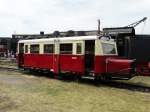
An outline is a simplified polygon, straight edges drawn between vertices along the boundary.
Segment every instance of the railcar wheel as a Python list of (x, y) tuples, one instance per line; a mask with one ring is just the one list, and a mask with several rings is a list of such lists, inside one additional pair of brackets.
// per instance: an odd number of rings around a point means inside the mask
[(55, 73), (54, 74), (54, 79), (59, 79), (59, 75)]
[(95, 76), (94, 79), (94, 84), (97, 85), (98, 85), (101, 80), (101, 76), (97, 75), (99, 76)]
[(75, 75), (75, 80), (76, 82), (80, 82), (81, 80), (81, 75)]

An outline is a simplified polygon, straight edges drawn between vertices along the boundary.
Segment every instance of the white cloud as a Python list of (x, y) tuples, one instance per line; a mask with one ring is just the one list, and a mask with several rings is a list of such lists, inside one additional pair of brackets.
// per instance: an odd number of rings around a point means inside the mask
[[(90, 0), (92, 1), (86, 0), (0, 0), (0, 33), (1, 31), (0, 36), (11, 36), (11, 34), (15, 31), (18, 33), (38, 33), (42, 30), (46, 32), (47, 33), (53, 32), (55, 30), (65, 31), (70, 29), (77, 30), (92, 30), (97, 28), (97, 19), (100, 18), (102, 23), (103, 28), (104, 27), (114, 27), (127, 25), (146, 16), (146, 17), (150, 17), (149, 10), (150, 12), (150, 1), (148, 0), (113, 0)], [(143, 32), (141, 32), (143, 28), (143, 24), (140, 25), (136, 28), (138, 33), (150, 33), (149, 28), (150, 30), (150, 23), (148, 19), (147, 22), (146, 27), (145, 27)]]

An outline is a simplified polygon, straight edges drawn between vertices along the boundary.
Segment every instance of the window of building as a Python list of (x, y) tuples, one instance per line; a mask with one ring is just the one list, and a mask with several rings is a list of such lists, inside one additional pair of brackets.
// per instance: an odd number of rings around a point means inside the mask
[(44, 53), (54, 53), (54, 45), (52, 44), (45, 44), (44, 47)]
[(28, 45), (25, 45), (25, 53), (28, 53)]
[(82, 44), (81, 43), (77, 43), (77, 49), (76, 54), (81, 54), (82, 50)]
[(39, 53), (39, 45), (31, 45), (30, 48), (30, 53)]
[(60, 54), (72, 54), (72, 44), (68, 43), (70, 44), (60, 44)]

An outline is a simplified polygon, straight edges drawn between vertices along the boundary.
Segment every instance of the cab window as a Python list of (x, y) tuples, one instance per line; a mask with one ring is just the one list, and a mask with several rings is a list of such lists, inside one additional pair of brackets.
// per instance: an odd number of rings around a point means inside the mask
[(116, 49), (115, 44), (106, 43), (102, 43), (102, 49), (104, 54), (116, 54), (117, 53)]

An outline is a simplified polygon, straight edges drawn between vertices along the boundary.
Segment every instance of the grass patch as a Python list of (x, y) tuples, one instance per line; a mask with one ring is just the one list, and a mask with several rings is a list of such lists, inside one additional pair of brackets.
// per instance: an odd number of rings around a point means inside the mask
[[(148, 93), (138, 91), (134, 91), (122, 88), (116, 88), (113, 86), (106, 86), (101, 84), (97, 87), (90, 83), (82, 83), (70, 82), (59, 80), (52, 79), (48, 77), (42, 77), (30, 75), (26, 73), (21, 73), (13, 71), (12, 72), (8, 71), (0, 71), (0, 112), (36, 112), (148, 112), (150, 109), (150, 94)], [(150, 87), (150, 77), (139, 77), (139, 76), (127, 81), (123, 81), (123, 82), (141, 85), (145, 85)]]

